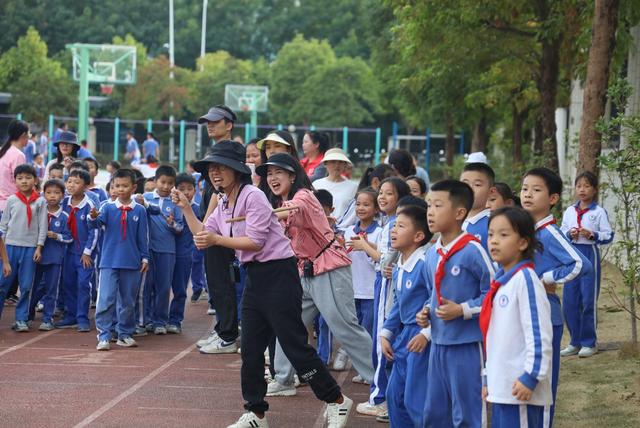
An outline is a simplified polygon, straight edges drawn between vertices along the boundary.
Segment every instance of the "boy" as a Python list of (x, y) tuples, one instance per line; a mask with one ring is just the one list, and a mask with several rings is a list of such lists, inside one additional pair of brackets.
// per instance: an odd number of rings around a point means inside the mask
[[(556, 293), (556, 284), (563, 284), (591, 272), (592, 268), (591, 263), (575, 249), (558, 227), (555, 219), (551, 213), (551, 209), (559, 202), (562, 191), (562, 179), (550, 169), (542, 167), (529, 170), (524, 176), (520, 195), (523, 208), (529, 212), (536, 223), (536, 238), (542, 245), (543, 251), (537, 250), (534, 259), (535, 271), (545, 287), (551, 308), (551, 319), (553, 327), (552, 356), (552, 391), (554, 404), (557, 391), (560, 359), (560, 345), (563, 332), (563, 320), (560, 300)], [(550, 426), (552, 425), (555, 405), (550, 408)]]
[(175, 186), (176, 172), (171, 165), (161, 165), (155, 172), (156, 190), (144, 194), (142, 202), (147, 209), (149, 234), (150, 264), (144, 288), (144, 321), (148, 331), (152, 331), (157, 335), (163, 335), (167, 333), (166, 325), (169, 319), (169, 301), (176, 257), (176, 242), (174, 236), (180, 234), (183, 230), (182, 213), (171, 200), (171, 189)]
[(7, 199), (7, 203), (0, 222), (0, 233), (4, 241), (9, 264), (12, 268), (10, 274), (0, 279), (0, 315), (1, 315), (8, 289), (17, 277), (19, 283), (20, 295), (15, 311), (15, 323), (12, 327), (18, 332), (29, 332), (28, 320), (29, 300), (37, 263), (41, 260), (42, 249), (47, 236), (47, 213), (46, 204), (35, 189), (37, 178), (35, 169), (32, 165), (23, 164), (16, 167), (14, 171), (14, 178), (18, 191)]
[(118, 341), (116, 345), (124, 347), (134, 347), (138, 345), (132, 337), (135, 329), (135, 302), (141, 281), (141, 274), (147, 271), (149, 258), (147, 237), (148, 231), (146, 210), (132, 199), (132, 194), (135, 189), (136, 178), (134, 172), (128, 169), (120, 169), (114, 173), (112, 185), (119, 196), (115, 202), (108, 202), (98, 211), (93, 209), (91, 213), (91, 227), (105, 227), (103, 250), (103, 256), (100, 263), (100, 289), (96, 309), (96, 327), (98, 331), (98, 341), (97, 350), (105, 351), (110, 349), (111, 332), (114, 327), (114, 311), (116, 311)]
[(474, 236), (462, 231), (462, 224), (475, 203), (473, 191), (466, 183), (454, 180), (444, 180), (433, 185), (428, 196), (427, 219), (431, 233), (440, 232), (440, 237), (434, 246), (427, 250), (425, 265), (425, 274), (430, 293), (430, 297), (422, 311), (418, 313), (417, 320), (421, 327), (427, 327), (429, 318), (431, 325), (431, 345), (428, 371), (427, 394), (425, 405), (425, 427), (463, 426), (470, 427), (480, 427), (485, 421), (486, 413), (481, 399), (482, 379), (482, 335), (477, 321), (483, 299), (489, 289), (494, 273), (488, 254)]
[(33, 165), (36, 170), (36, 174), (39, 180), (42, 180), (44, 176), (45, 168), (44, 159), (42, 154), (38, 153), (36, 153), (33, 160)]
[(492, 168), (485, 163), (479, 162), (466, 163), (459, 180), (469, 185), (472, 189), (474, 194), (473, 206), (462, 226), (462, 230), (476, 237), (480, 242), (486, 251), (488, 247), (487, 244), (488, 222), (491, 210), (487, 208), (487, 201), (490, 195), (495, 192), (494, 181), (495, 183), (495, 174)]
[(97, 195), (99, 200), (100, 204), (108, 199), (106, 191), (95, 184), (95, 178), (98, 174), (100, 166), (99, 162), (95, 159), (91, 157), (89, 157), (82, 159), (87, 165), (91, 180), (89, 187), (89, 190)]
[(90, 182), (90, 177), (87, 171), (78, 168), (72, 170), (69, 174), (66, 185), (68, 195), (63, 201), (62, 205), (63, 209), (69, 216), (68, 224), (74, 242), (68, 246), (64, 260), (63, 273), (63, 281), (65, 312), (64, 318), (55, 324), (56, 328), (77, 328), (78, 332), (90, 332), (90, 324), (88, 315), (91, 293), (91, 281), (94, 270), (92, 257), (98, 240), (98, 230), (89, 228), (88, 222), (89, 214), (96, 206), (85, 190)]
[(415, 314), (421, 310), (423, 304), (430, 296), (425, 277), (424, 267), (426, 247), (432, 236), (428, 228), (425, 209), (417, 206), (406, 206), (397, 216), (395, 225), (391, 232), (391, 246), (401, 254), (393, 274), (396, 287), (396, 301), (380, 333), (381, 349), (388, 361), (393, 361), (393, 366), (386, 393), (390, 422), (396, 427), (422, 427), (427, 384), (425, 375), (427, 371), (429, 354), (428, 345), (428, 328), (421, 329), (416, 323)]
[(64, 181), (64, 165), (61, 163), (54, 163), (50, 166), (49, 171), (49, 179), (55, 179), (59, 180)]
[(99, 207), (101, 202), (99, 195), (89, 190), (93, 182), (91, 178), (90, 170), (89, 165), (86, 161), (82, 160), (75, 160), (70, 164), (69, 168), (69, 172), (79, 169), (85, 171), (90, 174), (89, 175), (91, 183), (86, 188), (87, 192), (86, 193), (87, 197), (89, 197), (96, 207)]
[(29, 319), (33, 320), (35, 316), (35, 308), (42, 298), (42, 322), (37, 330), (44, 331), (54, 330), (53, 315), (60, 281), (60, 277), (63, 260), (67, 245), (74, 241), (68, 226), (69, 215), (63, 211), (60, 205), (65, 193), (65, 185), (61, 180), (51, 179), (44, 184), (44, 197), (47, 207), (48, 227), (47, 236), (42, 253), (42, 258), (36, 268), (33, 289), (31, 296), (29, 311)]

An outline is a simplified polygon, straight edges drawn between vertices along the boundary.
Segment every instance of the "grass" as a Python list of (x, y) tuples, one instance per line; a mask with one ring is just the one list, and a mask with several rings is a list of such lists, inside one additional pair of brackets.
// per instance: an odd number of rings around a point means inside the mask
[[(617, 348), (613, 350), (602, 351), (591, 358), (583, 359), (576, 357), (563, 358), (561, 362), (560, 378), (554, 427), (560, 428), (578, 427), (602, 427), (611, 428), (640, 427), (640, 358), (628, 356), (630, 352), (620, 352), (618, 344), (630, 340), (630, 320), (627, 312), (617, 310), (607, 291), (607, 287), (615, 286), (617, 290), (621, 290), (622, 279), (618, 270), (607, 263), (603, 268), (602, 290), (598, 304), (598, 339), (600, 347)], [(563, 340), (563, 347), (569, 342), (569, 332), (565, 329)]]

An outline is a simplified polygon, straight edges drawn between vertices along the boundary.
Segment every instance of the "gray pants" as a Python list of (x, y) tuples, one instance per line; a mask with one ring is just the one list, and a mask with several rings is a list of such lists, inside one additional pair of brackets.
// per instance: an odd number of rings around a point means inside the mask
[[(310, 326), (317, 315), (321, 314), (335, 337), (349, 356), (355, 369), (366, 381), (371, 381), (374, 373), (372, 362), (372, 338), (364, 328), (358, 324), (355, 308), (351, 269), (347, 266), (330, 271), (311, 278), (301, 278), (303, 291), (302, 304), (302, 320), (305, 326)], [(275, 380), (284, 385), (291, 385), (294, 381), (294, 370), (277, 341), (274, 365), (276, 371)]]

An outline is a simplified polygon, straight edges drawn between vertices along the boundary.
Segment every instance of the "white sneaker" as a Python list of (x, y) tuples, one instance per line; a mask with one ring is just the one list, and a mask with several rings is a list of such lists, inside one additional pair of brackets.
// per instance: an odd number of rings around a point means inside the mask
[(207, 314), (210, 315), (216, 315), (216, 311), (213, 307), (209, 307), (207, 311)]
[(349, 358), (346, 352), (341, 347), (338, 351), (334, 360), (333, 366), (333, 370), (336, 371), (342, 371), (346, 370), (348, 361), (349, 361)]
[(580, 350), (580, 348), (572, 345), (568, 345), (567, 347), (560, 352), (560, 355), (564, 357), (566, 356), (570, 356), (578, 354)]
[(308, 385), (308, 383), (300, 381), (300, 380), (297, 374), (295, 374), (294, 377), (294, 385), (296, 388), (309, 386)]
[(159, 326), (154, 328), (154, 334), (157, 335), (165, 335), (167, 334), (167, 330), (166, 327), (163, 326)]
[(196, 343), (197, 348), (201, 348), (212, 343), (219, 338), (219, 337), (216, 331), (214, 330), (211, 334), (211, 335), (204, 339), (198, 340)]
[(365, 415), (374, 416), (378, 416), (382, 414), (387, 411), (387, 405), (386, 401), (376, 405), (368, 402), (359, 403), (356, 408), (357, 413)]
[(269, 349), (267, 348), (264, 353), (264, 356), (265, 366), (269, 366), (270, 364), (270, 360)]
[(266, 397), (287, 396), (295, 396), (297, 393), (296, 389), (294, 385), (284, 385), (275, 380), (274, 380), (267, 385), (267, 390)]
[(109, 351), (110, 349), (110, 344), (108, 340), (102, 340), (100, 341), (99, 341), (96, 347), (97, 350), (100, 351)]
[(599, 352), (598, 351), (597, 347), (582, 347), (578, 353), (579, 358), (587, 358), (592, 356)]
[(204, 346), (199, 349), (200, 353), (207, 354), (222, 354), (237, 353), (237, 346), (235, 341), (230, 343), (225, 343), (220, 337), (218, 339), (209, 344)]
[(371, 383), (365, 379), (360, 375), (358, 374), (352, 378), (352, 383), (354, 383), (368, 385)]
[(261, 419), (256, 416), (253, 412), (247, 412), (241, 416), (237, 422), (233, 424), (228, 426), (227, 428), (268, 428), (269, 426), (267, 421), (266, 416)]
[(331, 403), (327, 405), (326, 415), (327, 419), (327, 428), (344, 428), (348, 419), (349, 414), (353, 404), (353, 401), (343, 394), (343, 404)]
[(126, 338), (118, 339), (116, 345), (123, 347), (137, 347), (138, 345), (136, 341), (131, 337), (124, 337)]

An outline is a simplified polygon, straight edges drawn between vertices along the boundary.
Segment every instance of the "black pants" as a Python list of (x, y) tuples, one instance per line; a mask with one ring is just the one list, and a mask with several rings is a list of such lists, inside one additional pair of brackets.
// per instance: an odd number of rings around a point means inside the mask
[(235, 284), (231, 278), (229, 266), (234, 259), (235, 255), (234, 251), (223, 247), (214, 246), (209, 248), (205, 251), (205, 267), (208, 290), (216, 311), (217, 324), (216, 322), (215, 330), (225, 342), (231, 342), (236, 340), (238, 336), (238, 321), (237, 304)]
[(301, 317), (302, 305), (302, 289), (295, 258), (263, 262), (248, 263), (248, 276), (243, 295), (242, 310), (243, 333), (241, 338), (242, 356), (241, 381), (243, 398), (246, 400), (245, 409), (259, 413), (268, 411), (268, 404), (264, 399), (267, 388), (264, 378), (264, 351), (275, 334), (287, 357), (299, 375), (302, 382), (308, 382), (317, 398), (328, 403), (335, 402), (341, 395), (340, 388), (318, 356), (314, 348), (308, 344), (308, 334)]

